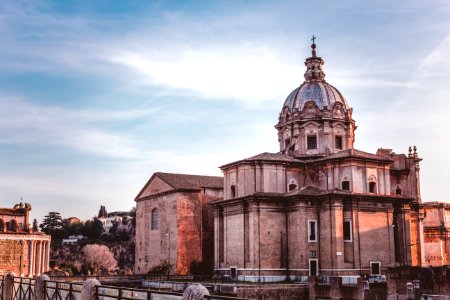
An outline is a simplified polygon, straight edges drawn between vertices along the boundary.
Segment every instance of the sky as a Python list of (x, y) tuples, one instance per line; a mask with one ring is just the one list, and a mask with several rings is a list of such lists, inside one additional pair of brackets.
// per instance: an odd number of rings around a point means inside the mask
[(135, 205), (134, 198), (155, 171), (221, 176), (219, 165), (261, 153), (278, 151), (277, 133), (274, 127), (285, 98), (303, 82), (304, 61), (310, 54), (311, 35), (316, 35), (317, 52), (325, 61), (326, 80), (339, 89), (352, 108), (357, 127), (355, 148), (374, 153), (380, 147), (392, 149), (397, 153), (407, 153), (408, 147), (416, 145), (421, 159), (421, 186), (423, 201), (450, 201), (449, 169), (450, 139), (448, 118), (450, 113), (450, 2), (443, 0), (383, 1), (239, 1), (235, 0), (219, 1), (0, 1), (0, 207), (11, 207), (21, 199), (32, 204), (31, 217), (40, 221), (50, 211), (59, 211), (63, 218), (76, 216), (86, 220), (97, 214), (101, 204), (109, 211), (128, 210)]

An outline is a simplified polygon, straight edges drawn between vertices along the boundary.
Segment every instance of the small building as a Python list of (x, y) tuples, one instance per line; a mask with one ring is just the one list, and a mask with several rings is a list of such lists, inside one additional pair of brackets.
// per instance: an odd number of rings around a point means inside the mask
[(424, 230), (425, 264), (429, 266), (441, 266), (450, 264), (449, 253), (450, 255), (450, 204), (438, 202), (429, 202), (423, 203), (424, 209)]
[(103, 227), (103, 233), (108, 234), (115, 223), (119, 223), (122, 222), (122, 217), (118, 216), (102, 217), (104, 216), (96, 218), (102, 223)]
[(135, 274), (146, 274), (150, 268), (163, 262), (167, 262), (172, 265), (171, 273), (184, 274), (189, 273), (190, 264), (194, 261), (203, 261), (212, 268), (213, 258), (213, 220), (212, 209), (206, 205), (214, 200), (220, 199), (223, 195), (223, 177), (191, 175), (155, 172), (136, 197), (136, 235)]
[(0, 275), (13, 272), (19, 275), (27, 276), (31, 277), (40, 274), (49, 270), (50, 247), (51, 237), (41, 232), (33, 232), (29, 224), (29, 213), (32, 206), (28, 203), (15, 204), (14, 208), (0, 208)]

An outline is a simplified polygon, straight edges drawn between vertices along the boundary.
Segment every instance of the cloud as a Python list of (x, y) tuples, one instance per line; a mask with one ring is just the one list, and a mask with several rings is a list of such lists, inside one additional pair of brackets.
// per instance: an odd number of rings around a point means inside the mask
[(113, 157), (122, 157), (135, 158), (140, 156), (137, 143), (125, 134), (121, 134), (117, 131), (102, 129), (99, 124), (104, 123), (111, 125), (110, 123), (130, 121), (151, 116), (158, 113), (157, 109), (138, 110), (134, 109), (116, 111), (95, 109), (85, 110), (64, 109), (59, 107), (39, 105), (33, 104), (14, 97), (2, 95), (0, 102), (0, 143), (7, 144), (61, 145), (84, 152)]

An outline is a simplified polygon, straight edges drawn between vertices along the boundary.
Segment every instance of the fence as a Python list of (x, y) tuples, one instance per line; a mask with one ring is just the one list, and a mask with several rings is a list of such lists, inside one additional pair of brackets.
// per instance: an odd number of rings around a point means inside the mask
[[(61, 280), (43, 280), (43, 277), (36, 279), (20, 277), (6, 276), (0, 276), (0, 300), (183, 300), (183, 294), (175, 292), (139, 289), (121, 287), (105, 285), (97, 285), (93, 286), (94, 290), (93, 297), (89, 298), (83, 298), (82, 293), (91, 287), (82, 282), (76, 282), (62, 281), (63, 278), (58, 278)], [(202, 300), (249, 300), (246, 298), (242, 298), (214, 295), (206, 295)], [(38, 292), (36, 288), (39, 280), (43, 283), (43, 292)], [(87, 295), (91, 294), (87, 291)]]

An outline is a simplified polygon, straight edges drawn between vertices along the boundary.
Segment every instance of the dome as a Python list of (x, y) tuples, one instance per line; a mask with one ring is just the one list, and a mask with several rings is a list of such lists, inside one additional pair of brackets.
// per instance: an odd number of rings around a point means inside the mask
[(282, 108), (288, 107), (290, 112), (292, 112), (295, 110), (301, 111), (307, 101), (314, 101), (318, 108), (322, 110), (326, 108), (331, 109), (336, 102), (341, 103), (345, 109), (349, 108), (347, 102), (340, 92), (333, 86), (324, 81), (306, 81), (297, 88), (292, 91), (287, 98)]
[(324, 62), (322, 58), (316, 56), (316, 46), (313, 42), (311, 46), (312, 50), (312, 56), (306, 59), (305, 64), (307, 69), (304, 75), (305, 81), (289, 95), (284, 103), (282, 113), (287, 107), (291, 113), (295, 110), (301, 111), (303, 108), (306, 102), (311, 101), (315, 102), (315, 103), (320, 110), (329, 109), (331, 110), (334, 104), (338, 102), (343, 106), (346, 111), (349, 107), (348, 104), (343, 96), (336, 88), (325, 81), (325, 74), (322, 68)]

